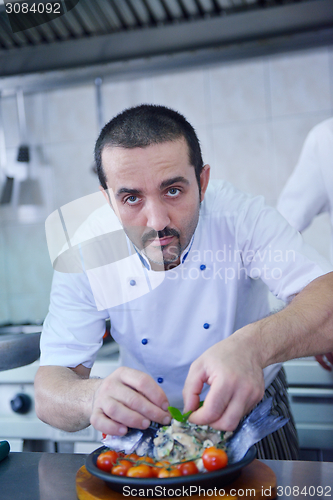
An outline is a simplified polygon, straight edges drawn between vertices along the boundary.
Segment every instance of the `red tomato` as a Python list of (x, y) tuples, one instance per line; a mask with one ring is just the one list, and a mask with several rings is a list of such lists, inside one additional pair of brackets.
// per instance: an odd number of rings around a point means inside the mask
[(125, 455), (125, 458), (128, 459), (133, 460), (131, 461), (136, 461), (140, 458), (136, 453), (133, 453)]
[(180, 470), (182, 476), (197, 474), (199, 471), (195, 463), (196, 462), (191, 461), (189, 462), (185, 462), (178, 465), (177, 464), (177, 469)]
[(203, 453), (202, 458), (204, 467), (209, 471), (214, 471), (226, 467), (228, 462), (228, 457), (225, 451), (217, 448), (213, 446), (206, 449)]
[(111, 472), (112, 467), (116, 462), (118, 458), (118, 454), (116, 451), (110, 450), (100, 454), (97, 458), (96, 464), (98, 468), (102, 470), (107, 472)]
[(144, 462), (148, 464), (146, 465), (150, 464), (155, 465), (155, 462), (153, 458), (146, 456), (141, 456), (143, 457), (139, 457), (138, 460), (140, 462)]
[(170, 466), (170, 463), (166, 461), (157, 461), (159, 462), (155, 462), (154, 466), (152, 467), (153, 471), (153, 475), (156, 477), (158, 477), (159, 472), (164, 468), (166, 468)]
[(127, 472), (127, 477), (146, 478), (153, 477), (153, 472), (151, 467), (145, 464), (142, 464), (129, 468)]
[(169, 467), (171, 468), (162, 468), (158, 473), (157, 477), (160, 478), (174, 477), (181, 476), (181, 471), (174, 467), (173, 468)]
[(122, 460), (119, 460), (119, 464), (112, 467), (111, 472), (114, 475), (125, 476), (127, 475), (127, 471), (132, 467), (133, 467), (133, 463), (127, 460)]

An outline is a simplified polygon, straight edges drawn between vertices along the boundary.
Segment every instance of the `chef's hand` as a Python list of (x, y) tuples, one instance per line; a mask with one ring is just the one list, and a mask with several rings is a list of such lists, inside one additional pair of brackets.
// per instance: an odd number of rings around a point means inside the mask
[[(183, 389), (184, 412), (192, 410), (193, 412), (189, 418), (190, 422), (202, 425), (209, 425), (218, 430), (232, 431), (236, 428), (241, 418), (248, 413), (262, 398), (264, 394), (264, 381), (263, 372), (256, 354), (250, 346), (240, 342), (235, 334), (216, 344), (203, 353), (191, 366)], [(208, 384), (210, 388), (202, 407), (198, 409), (200, 396), (204, 383)]]
[(166, 395), (159, 385), (147, 374), (137, 370), (125, 367), (121, 367), (104, 379), (100, 380), (94, 395), (90, 422), (94, 428), (104, 433), (111, 435), (125, 435), (128, 427), (144, 429), (149, 426), (151, 421), (155, 421), (165, 425), (170, 423), (170, 415), (167, 410), (169, 404)]
[(333, 352), (329, 352), (324, 355), (319, 355), (315, 356), (315, 358), (318, 362), (324, 369), (328, 371), (332, 371), (333, 367)]

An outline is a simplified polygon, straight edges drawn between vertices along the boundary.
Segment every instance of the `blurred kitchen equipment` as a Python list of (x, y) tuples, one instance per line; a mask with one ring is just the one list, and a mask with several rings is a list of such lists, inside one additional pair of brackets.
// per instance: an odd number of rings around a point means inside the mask
[(8, 456), (10, 450), (10, 446), (8, 442), (9, 441), (0, 441), (0, 461), (1, 461)]
[(21, 205), (42, 205), (43, 203), (39, 181), (31, 177), (30, 154), (30, 149), (27, 143), (27, 129), (26, 120), (23, 91), (20, 88), (16, 93), (20, 132), (21, 143), (19, 147), (17, 159), (18, 162), (23, 162), (27, 164), (27, 178), (20, 182), (18, 204)]
[[(103, 107), (102, 86), (102, 79), (100, 78), (96, 78), (95, 81), (95, 91), (96, 103), (97, 113), (98, 135), (105, 124)], [(94, 161), (92, 168), (92, 170), (96, 175), (97, 173), (97, 167)]]
[[(39, 420), (35, 412), (34, 378), (39, 367), (39, 359), (34, 362), (17, 368), (0, 371), (0, 439), (8, 440), (13, 451), (33, 451), (90, 453), (101, 445), (101, 434), (91, 426), (80, 431), (74, 432), (66, 432), (50, 426)], [(91, 372), (92, 377), (106, 377), (118, 367), (118, 346), (108, 334), (99, 352)], [(25, 339), (35, 347), (32, 357), (40, 355), (36, 338), (40, 338), (37, 330), (41, 330), (42, 326), (36, 320), (35, 324), (25, 325), (12, 324), (0, 325), (0, 329), (15, 341), (19, 342), (21, 338)], [(1, 349), (1, 333), (0, 336), (0, 359), (3, 363)], [(106, 324), (106, 332), (111, 328), (109, 320)]]
[[(6, 173), (7, 161), (4, 128), (2, 112), (2, 98), (0, 93), (0, 167), (1, 171)], [(6, 178), (2, 190), (0, 200), (0, 205), (10, 204), (12, 197), (13, 190), (14, 178), (6, 174)]]
[(9, 325), (0, 327), (0, 371), (7, 370), (14, 368), (23, 366), (32, 363), (38, 359), (40, 355), (39, 342), (42, 329), (42, 325)]
[[(328, 460), (332, 460), (333, 454), (333, 372), (326, 371), (320, 366), (314, 358), (310, 357), (295, 359), (284, 363), (289, 388), (288, 390), (292, 412), (295, 420), (301, 450), (300, 459)], [(332, 458), (328, 458), (329, 453)]]

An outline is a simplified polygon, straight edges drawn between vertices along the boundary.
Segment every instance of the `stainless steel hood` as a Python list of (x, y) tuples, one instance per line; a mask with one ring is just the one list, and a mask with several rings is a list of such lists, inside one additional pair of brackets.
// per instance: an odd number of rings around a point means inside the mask
[(156, 58), (169, 54), (175, 55), (175, 62), (183, 65), (185, 60), (207, 60), (207, 50), (222, 57), (237, 57), (237, 50), (244, 53), (248, 50), (264, 53), (333, 43), (333, 0), (60, 0), (64, 13), (51, 21), (26, 29), (22, 29), (29, 25), (29, 15), (33, 24), (37, 18), (33, 13), (11, 19), (11, 25), (4, 5), (0, 5), (0, 77), (102, 65), (146, 58)]

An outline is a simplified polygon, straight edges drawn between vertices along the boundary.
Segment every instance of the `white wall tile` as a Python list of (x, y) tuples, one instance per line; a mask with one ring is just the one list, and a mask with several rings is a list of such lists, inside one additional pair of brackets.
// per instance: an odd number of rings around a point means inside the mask
[(0, 324), (11, 322), (9, 307), (8, 301), (7, 299), (7, 295), (5, 294), (0, 293)]
[(43, 321), (48, 311), (49, 303), (49, 294), (47, 293), (40, 294), (34, 293), (27, 294), (19, 294), (10, 297), (9, 302), (9, 312), (11, 321), (16, 323), (23, 322), (37, 322)]
[(274, 187), (272, 184), (272, 171), (271, 167), (272, 161), (269, 132), (265, 123), (257, 124), (250, 123), (244, 124), (230, 125), (226, 127), (214, 127), (213, 131), (214, 143), (214, 163), (212, 166), (212, 178), (222, 178), (232, 182), (235, 186), (244, 191), (255, 195), (260, 194), (264, 195), (267, 199), (272, 199)]
[(141, 78), (141, 79), (107, 83), (102, 85), (102, 92), (104, 107), (104, 117), (105, 123), (112, 119), (116, 115), (121, 112), (126, 108), (145, 103), (151, 103), (152, 99), (151, 82), (149, 78)]
[(300, 115), (293, 117), (287, 117), (274, 120), (271, 125), (273, 141), (274, 161), (275, 174), (276, 200), (295, 167), (301, 152), (302, 147), (307, 135), (314, 126), (329, 117), (329, 113), (312, 113), (314, 114)]
[(18, 118), (17, 105), (15, 96), (9, 96), (11, 97), (6, 97), (1, 100), (2, 111), (4, 128), (6, 147), (17, 147), (20, 142), (20, 136)]
[(213, 135), (209, 127), (196, 127), (195, 130), (201, 146), (202, 156), (204, 164), (208, 164), (213, 165), (214, 161), (214, 144)]
[(86, 139), (95, 139), (97, 134), (97, 113), (95, 101), (94, 85), (48, 91), (45, 96), (46, 105), (45, 118), (46, 122), (45, 141), (48, 143), (53, 143), (79, 141), (83, 141)]
[(9, 300), (12, 300), (14, 295), (18, 294), (49, 293), (52, 279), (53, 271), (47, 247), (44, 224), (34, 225), (12, 225), (4, 228), (4, 233), (6, 248), (6, 287)]
[(329, 56), (327, 48), (316, 50), (311, 50), (299, 53), (289, 53), (282, 56), (272, 57), (269, 63), (270, 81), (272, 112), (273, 117), (303, 113), (328, 110), (330, 106), (329, 71)]
[(54, 171), (53, 182), (55, 206), (57, 208), (76, 199), (99, 190), (99, 182), (96, 174), (92, 173), (93, 159), (94, 140), (90, 139), (85, 142), (77, 142), (63, 143), (55, 145), (49, 145), (45, 147), (46, 154), (51, 158), (52, 166)]
[(25, 109), (27, 128), (28, 144), (39, 145), (43, 144), (45, 140), (45, 114), (46, 112), (45, 107), (46, 101), (46, 97), (44, 93), (39, 93), (37, 94), (29, 94), (25, 96)]
[(210, 78), (212, 117), (214, 124), (222, 124), (236, 121), (261, 119), (266, 117), (265, 67), (263, 59), (255, 59), (247, 62), (240, 62), (222, 65), (209, 71)]
[(207, 110), (205, 94), (205, 77), (204, 70), (198, 69), (199, 70), (166, 74), (168, 75), (157, 76), (152, 79), (153, 85), (153, 103), (170, 107), (183, 114), (188, 121), (195, 127), (201, 126), (207, 124)]

